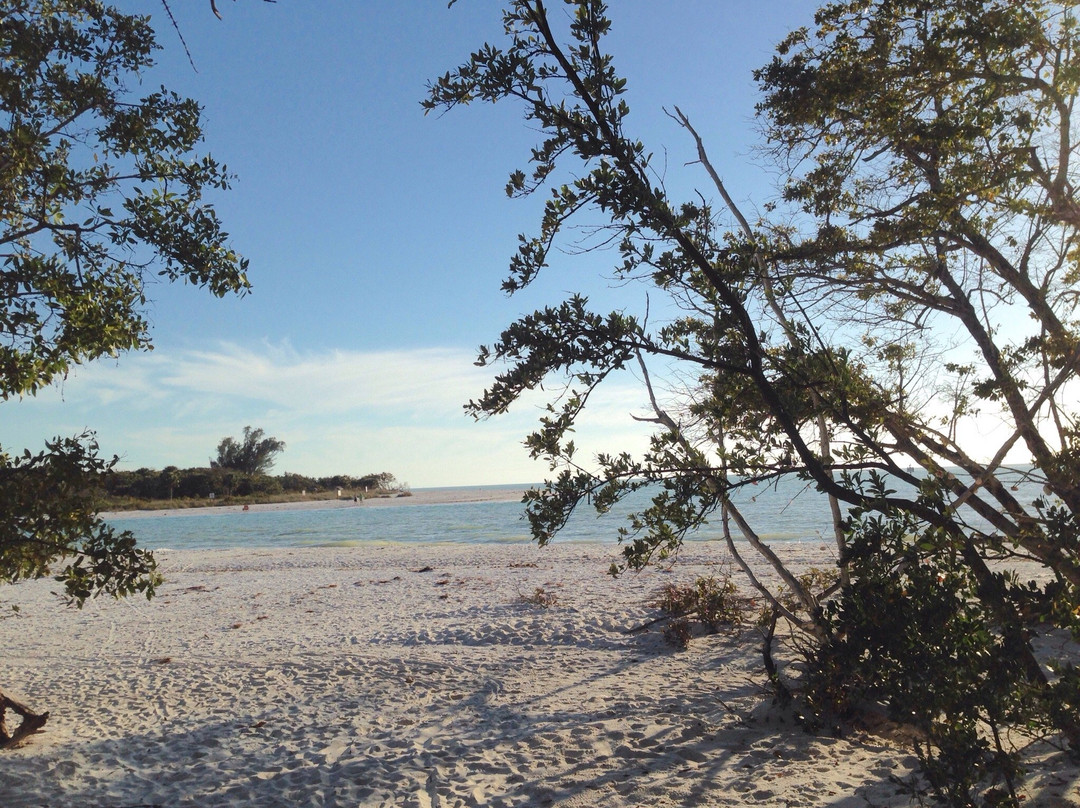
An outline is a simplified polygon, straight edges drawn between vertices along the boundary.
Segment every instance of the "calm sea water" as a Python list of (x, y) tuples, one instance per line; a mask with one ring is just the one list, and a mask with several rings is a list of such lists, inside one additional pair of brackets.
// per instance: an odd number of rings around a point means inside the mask
[[(252, 547), (290, 547), (347, 545), (366, 542), (450, 542), (479, 543), (531, 541), (520, 501), (417, 505), (407, 504), (310, 510), (232, 512), (110, 519), (110, 525), (133, 532), (142, 546), (152, 549), (202, 549)], [(831, 525), (827, 500), (805, 484), (793, 480), (778, 485), (744, 489), (738, 500), (745, 515), (762, 537), (774, 541), (831, 541)], [(638, 491), (637, 499), (600, 518), (590, 509), (582, 508), (558, 537), (557, 541), (616, 541), (618, 528), (631, 510), (645, 506), (648, 495)], [(718, 514), (715, 523), (698, 531), (691, 540), (716, 540), (722, 538)], [(1025, 484), (1017, 496), (1028, 503), (1039, 491)]]

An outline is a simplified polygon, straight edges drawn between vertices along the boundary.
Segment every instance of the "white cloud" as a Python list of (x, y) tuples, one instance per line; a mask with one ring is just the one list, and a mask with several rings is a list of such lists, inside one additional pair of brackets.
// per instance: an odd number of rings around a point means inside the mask
[[(288, 444), (276, 469), (315, 475), (388, 471), (416, 486), (537, 482), (547, 474), (547, 465), (530, 460), (521, 442), (534, 425), (549, 391), (532, 394), (508, 414), (477, 423), (463, 412), (464, 403), (479, 396), (494, 375), (491, 368), (476, 368), (472, 351), (450, 348), (366, 352), (338, 350), (299, 352), (286, 343), (245, 346), (223, 343), (213, 349), (126, 355), (116, 362), (98, 362), (77, 369), (62, 387), (44, 392), (37, 398), (9, 405), (7, 418), (0, 422), (0, 445), (38, 447), (46, 437), (77, 432), (88, 426), (97, 430), (103, 453), (120, 455), (123, 468), (205, 465), (223, 435), (237, 435), (245, 424), (260, 427)], [(591, 403), (576, 438), (582, 460), (596, 452), (643, 448), (647, 430), (629, 418), (629, 412), (640, 412), (642, 395), (629, 378), (615, 381)]]
[(490, 374), (472, 364), (473, 354), (460, 350), (435, 348), (410, 351), (361, 352), (336, 350), (301, 354), (286, 344), (263, 344), (253, 348), (224, 342), (216, 348), (170, 354), (161, 352), (126, 356), (116, 363), (97, 363), (76, 369), (63, 388), (63, 397), (104, 406), (139, 396), (145, 406), (156, 406), (179, 396), (191, 401), (245, 400), (268, 407), (322, 414), (353, 412), (358, 408), (418, 408), (443, 404), (451, 395), (463, 401), (480, 391)]
[[(225, 343), (213, 349), (128, 355), (115, 362), (99, 362), (77, 369), (62, 387), (43, 392), (37, 399), (8, 403), (0, 423), (0, 446), (40, 448), (47, 437), (76, 434), (89, 427), (97, 431), (103, 453), (120, 455), (123, 468), (205, 465), (224, 435), (238, 435), (245, 425), (260, 427), (288, 444), (276, 470), (316, 475), (388, 471), (417, 487), (540, 481), (549, 473), (546, 464), (530, 460), (522, 443), (554, 392), (551, 387), (528, 394), (508, 414), (477, 423), (463, 413), (464, 402), (479, 396), (494, 374), (491, 368), (475, 368), (471, 350), (448, 348), (384, 351), (297, 351), (287, 343), (247, 346)], [(650, 427), (633, 421), (629, 414), (648, 415), (647, 398), (640, 382), (628, 373), (608, 381), (591, 399), (574, 435), (579, 461), (587, 464), (597, 452), (644, 451)], [(1008, 435), (999, 418), (986, 414), (962, 426), (963, 442), (988, 458)], [(1028, 459), (1020, 445), (1007, 458), (1014, 462)]]

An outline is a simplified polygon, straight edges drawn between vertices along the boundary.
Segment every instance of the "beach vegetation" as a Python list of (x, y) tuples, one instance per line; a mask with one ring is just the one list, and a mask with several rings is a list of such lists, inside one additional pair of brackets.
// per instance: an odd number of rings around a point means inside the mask
[[(521, 237), (502, 288), (512, 295), (564, 267), (610, 258), (606, 278), (621, 293), (619, 309), (595, 311), (584, 288), (518, 319), (478, 355), (479, 365), (500, 367), (489, 388), (466, 408), (477, 419), (499, 415), (532, 390), (550, 396), (527, 450), (550, 465), (551, 480), (526, 495), (526, 514), (536, 540), (550, 542), (577, 508), (605, 511), (635, 491), (648, 490), (651, 499), (620, 530), (623, 553), (615, 574), (674, 559), (686, 537), (706, 523), (718, 524), (735, 566), (768, 612), (764, 660), (778, 686), (825, 714), (877, 709), (921, 729), (919, 751), (933, 791), (953, 806), (1020, 804), (1024, 794), (1017, 750), (1035, 740), (1080, 748), (1077, 675), (1069, 662), (1080, 637), (1080, 424), (1078, 419), (1080, 208), (1072, 115), (1080, 74), (1076, 3), (1038, 0), (837, 0), (819, 9), (813, 26), (793, 32), (756, 73), (763, 156), (773, 161), (781, 184), (752, 217), (736, 204), (693, 121), (694, 110), (668, 108), (675, 144), (644, 144), (632, 134), (631, 81), (618, 74), (605, 40), (614, 23), (600, 0), (570, 0), (555, 14), (540, 0), (505, 2), (503, 40), (477, 48), (463, 64), (431, 82), (424, 107), (431, 112), (479, 102), (514, 103), (540, 139), (526, 168), (509, 175), (508, 196), (543, 198), (539, 227)], [(835, 581), (799, 579), (758, 532), (741, 492), (792, 477), (829, 501), (831, 517), (822, 527), (837, 552)], [(648, 449), (581, 456), (573, 437), (596, 389), (631, 375), (640, 382), (642, 410), (634, 416), (650, 433)], [(798, 637), (807, 675), (792, 689), (772, 660), (779, 622)], [(667, 191), (676, 160), (656, 159), (685, 153), (702, 189), (675, 196)], [(1054, 654), (1036, 651), (1034, 636), (1057, 636)], [(1044, 494), (1022, 498), (1022, 484), (1035, 484)]]
[[(139, 73), (154, 64), (155, 37), (147, 18), (128, 15), (95, 0), (1, 0), (0, 5), (0, 88), (3, 111), (0, 121), (0, 397), (5, 400), (33, 394), (62, 379), (74, 365), (124, 351), (151, 348), (149, 324), (143, 312), (152, 283), (181, 280), (220, 296), (248, 291), (247, 261), (233, 250), (206, 193), (227, 189), (232, 177), (215, 158), (197, 153), (202, 134), (199, 103), (162, 88), (138, 95)], [(9, 526), (0, 542), (0, 568), (6, 581), (57, 573), (74, 604), (96, 594), (152, 593), (157, 578), (151, 555), (138, 551), (129, 535), (112, 533), (95, 518), (100, 476), (114, 464), (100, 457), (92, 432), (50, 442), (43, 452), (6, 451), (1, 454), (5, 484), (13, 494), (2, 499), (2, 520)], [(61, 558), (69, 561), (60, 571), (51, 566)]]
[[(148, 18), (123, 13), (97, 0), (0, 0), (0, 400), (30, 396), (63, 379), (75, 364), (152, 347), (145, 309), (153, 283), (185, 281), (218, 297), (248, 292), (247, 261), (233, 249), (206, 194), (227, 189), (232, 180), (224, 165), (198, 149), (203, 137), (200, 104), (163, 88), (137, 91), (140, 74), (152, 66), (157, 45)], [(152, 594), (159, 578), (152, 555), (137, 548), (131, 534), (113, 531), (97, 517), (100, 478), (115, 462), (101, 458), (92, 432), (51, 440), (42, 451), (0, 449), (0, 579), (8, 582), (54, 575), (69, 602), (79, 606), (95, 595)], [(36, 728), (32, 715), (9, 735), (0, 716), (0, 744)]]
[(738, 587), (730, 575), (700, 577), (691, 584), (681, 585), (669, 582), (663, 585), (650, 603), (674, 621), (683, 621), (690, 616), (701, 623), (706, 632), (712, 634), (718, 632), (722, 626), (737, 625), (743, 621), (749, 604), (745, 597), (740, 596)]
[(521, 602), (530, 605), (542, 608), (550, 608), (556, 606), (559, 601), (557, 593), (548, 590), (543, 587), (535, 587), (534, 591), (530, 594), (521, 596)]
[(285, 443), (271, 436), (265, 436), (264, 429), (245, 426), (240, 440), (228, 436), (222, 439), (217, 448), (216, 458), (210, 460), (211, 469), (233, 470), (249, 475), (257, 475), (264, 474), (272, 467), (277, 455), (285, 449)]
[(663, 636), (666, 642), (678, 649), (683, 650), (689, 647), (690, 643), (693, 638), (693, 631), (689, 620), (684, 617), (678, 617), (668, 622), (663, 629)]
[(385, 472), (357, 476), (342, 474), (320, 477), (312, 477), (290, 472), (274, 475), (260, 473), (250, 474), (221, 468), (201, 467), (182, 469), (171, 466), (163, 470), (144, 468), (133, 470), (112, 469), (102, 478), (100, 506), (105, 511), (169, 508), (188, 508), (215, 505), (297, 502), (327, 499), (348, 498), (378, 498), (405, 495), (393, 474)]
[(648, 603), (663, 613), (662, 617), (648, 622), (635, 630), (643, 630), (657, 623), (664, 623), (662, 633), (665, 640), (678, 649), (686, 649), (695, 636), (716, 634), (724, 628), (743, 625), (753, 605), (753, 601), (741, 594), (730, 573), (722, 576), (701, 576), (691, 584), (665, 583)]

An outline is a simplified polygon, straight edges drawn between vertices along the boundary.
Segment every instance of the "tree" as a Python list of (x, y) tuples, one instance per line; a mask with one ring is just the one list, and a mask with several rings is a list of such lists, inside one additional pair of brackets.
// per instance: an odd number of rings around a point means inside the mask
[(285, 449), (285, 443), (272, 437), (264, 437), (264, 430), (245, 426), (243, 432), (243, 438), (239, 442), (231, 437), (224, 437), (217, 447), (217, 458), (210, 461), (211, 469), (231, 469), (251, 475), (258, 474), (265, 474), (272, 466), (276, 455)]
[(374, 490), (393, 490), (399, 486), (394, 474), (386, 472), (364, 475), (356, 482), (356, 486)]
[(148, 325), (142, 314), (147, 282), (154, 275), (204, 286), (217, 296), (247, 291), (246, 262), (231, 249), (214, 210), (202, 200), (205, 190), (228, 188), (229, 177), (215, 159), (191, 154), (202, 138), (199, 104), (163, 89), (139, 99), (132, 98), (126, 84), (153, 63), (154, 35), (146, 19), (124, 15), (93, 0), (3, 0), (0, 34), (6, 57), (0, 68), (5, 128), (0, 133), (0, 205), (4, 226), (0, 239), (3, 264), (0, 327), (5, 338), (0, 348), (1, 396), (33, 394), (84, 360), (150, 346)]
[(172, 501), (175, 487), (181, 482), (181, 475), (180, 470), (175, 466), (171, 465), (164, 468), (160, 475), (160, 481), (162, 485), (167, 491), (167, 498)]
[[(774, 612), (803, 631), (809, 641), (812, 698), (819, 709), (845, 710), (874, 699), (927, 732), (920, 752), (936, 788), (955, 804), (973, 804), (987, 772), (1005, 777), (1005, 799), (1018, 802), (1012, 755), (998, 728), (1028, 726), (1079, 742), (1078, 674), (1062, 660), (1053, 676), (1031, 646), (1031, 621), (1080, 635), (1080, 454), (1075, 406), (1080, 345), (1076, 309), (1078, 211), (1070, 113), (1080, 77), (1074, 4), (997, 0), (852, 0), (823, 6), (813, 31), (795, 31), (757, 76), (768, 146), (792, 173), (763, 221), (751, 222), (734, 204), (688, 115), (671, 111), (720, 203), (671, 200), (650, 164), (651, 150), (625, 132), (627, 87), (602, 45), (611, 24), (599, 0), (577, 0), (566, 29), (557, 32), (542, 0), (507, 4), (503, 46), (487, 45), (429, 86), (426, 110), (513, 99), (543, 136), (528, 171), (511, 174), (507, 194), (521, 197), (551, 188), (537, 235), (523, 235), (503, 288), (515, 293), (544, 271), (567, 229), (587, 215), (602, 219), (602, 243), (618, 245), (617, 279), (661, 292), (671, 314), (643, 293), (641, 312), (594, 313), (580, 294), (520, 319), (480, 354), (480, 364), (510, 363), (469, 411), (478, 418), (502, 413), (525, 392), (562, 377), (566, 384), (527, 443), (533, 456), (548, 459), (555, 478), (525, 499), (533, 535), (545, 544), (585, 502), (603, 512), (631, 492), (648, 488), (652, 501), (621, 530), (625, 557), (615, 572), (675, 556), (686, 533), (719, 518), (729, 552)], [(800, 477), (830, 499), (839, 560), (835, 583), (815, 590), (782, 564), (738, 501), (739, 488), (789, 477)], [(649, 451), (578, 459), (570, 435), (593, 390), (627, 367), (639, 372), (653, 430)], [(1000, 420), (1009, 428), (993, 446), (964, 442), (963, 423), (978, 416)], [(1036, 563), (1049, 583), (1023, 583), (995, 561)], [(1024, 503), (1012, 492), (1019, 474), (1044, 484), (1047, 496)], [(1031, 454), (1030, 468), (1009, 469), (1003, 460), (1019, 446)], [(762, 584), (761, 564), (777, 572), (789, 597)], [(927, 683), (942, 665), (956, 673)]]
[[(74, 364), (126, 350), (150, 348), (149, 327), (142, 313), (147, 284), (154, 275), (207, 287), (216, 296), (247, 291), (246, 262), (231, 249), (214, 211), (201, 200), (205, 189), (226, 189), (230, 178), (214, 159), (192, 154), (202, 137), (199, 104), (162, 89), (141, 98), (133, 97), (127, 85), (153, 63), (154, 36), (147, 19), (125, 15), (94, 0), (0, 0), (0, 104), (0, 215), (0, 399), (32, 394), (64, 376)], [(96, 476), (111, 466), (96, 459), (96, 445), (87, 434), (79, 439), (56, 441), (44, 454), (7, 463), (11, 477), (55, 471), (72, 478)], [(54, 558), (80, 552), (74, 529), (62, 541), (40, 545), (18, 531), (5, 534), (0, 564), (17, 557), (34, 559), (30, 566), (6, 566), (5, 577), (15, 580), (27, 569), (39, 576)], [(37, 498), (6, 499), (6, 518), (15, 524), (28, 513), (46, 523), (68, 512), (90, 513), (39, 488)], [(82, 526), (88, 536), (98, 527), (86, 520)], [(89, 593), (69, 589), (77, 603)], [(125, 558), (105, 554), (120, 565)]]
[[(184, 280), (218, 295), (247, 292), (246, 261), (233, 251), (212, 207), (203, 201), (204, 191), (226, 189), (231, 178), (213, 158), (194, 153), (202, 137), (199, 104), (162, 88), (139, 98), (128, 87), (152, 63), (156, 42), (147, 18), (125, 15), (97, 0), (0, 0), (0, 399), (32, 394), (64, 377), (73, 365), (122, 351), (151, 348), (149, 326), (143, 314), (149, 282)], [(152, 555), (137, 548), (131, 534), (114, 532), (97, 517), (94, 490), (115, 461), (100, 460), (92, 433), (51, 441), (44, 452), (0, 453), (0, 577), (9, 582), (56, 573), (70, 601), (78, 605), (99, 594), (151, 593), (160, 579)], [(34, 722), (26, 714), (18, 735)], [(1, 725), (0, 743), (10, 740)]]
[[(192, 154), (202, 137), (199, 104), (163, 89), (138, 99), (127, 88), (139, 71), (153, 65), (154, 35), (146, 19), (125, 15), (94, 0), (0, 0), (0, 104), (0, 215), (0, 399), (32, 394), (62, 377), (76, 364), (125, 350), (150, 348), (149, 328), (142, 311), (151, 277), (189, 281), (218, 295), (247, 292), (246, 261), (231, 249), (212, 207), (202, 201), (204, 190), (228, 188), (229, 177), (214, 159)], [(91, 435), (56, 441), (42, 454), (7, 463), (12, 478), (47, 472), (90, 479), (112, 465), (98, 460)], [(40, 544), (17, 531), (5, 534), (0, 563), (22, 556), (34, 559), (30, 566), (6, 566), (5, 577), (15, 580), (27, 569), (40, 576), (55, 557), (80, 553), (75, 529), (59, 542)], [(16, 523), (28, 513), (48, 523), (68, 511), (90, 514), (41, 488), (36, 498), (5, 499), (6, 518)], [(68, 590), (80, 604), (89, 592)], [(98, 527), (87, 520), (81, 525), (88, 535)], [(120, 565), (125, 558), (105, 554)]]

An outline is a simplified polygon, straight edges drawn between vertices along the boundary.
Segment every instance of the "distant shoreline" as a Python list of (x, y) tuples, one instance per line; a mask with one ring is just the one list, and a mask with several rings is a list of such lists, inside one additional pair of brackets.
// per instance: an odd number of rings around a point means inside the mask
[(474, 487), (419, 489), (404, 495), (384, 497), (374, 497), (358, 501), (346, 497), (271, 503), (215, 505), (198, 507), (138, 509), (100, 512), (99, 516), (107, 521), (119, 519), (139, 519), (159, 517), (175, 517), (242, 512), (246, 508), (251, 512), (293, 511), (300, 510), (323, 510), (362, 507), (380, 507), (520, 501), (528, 486), (478, 486)]

